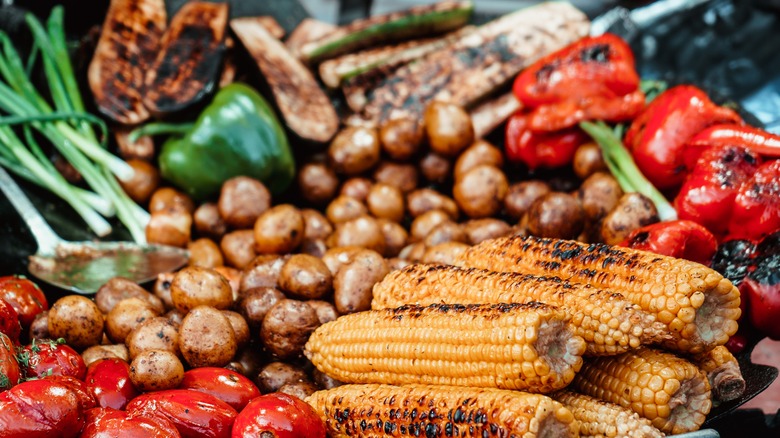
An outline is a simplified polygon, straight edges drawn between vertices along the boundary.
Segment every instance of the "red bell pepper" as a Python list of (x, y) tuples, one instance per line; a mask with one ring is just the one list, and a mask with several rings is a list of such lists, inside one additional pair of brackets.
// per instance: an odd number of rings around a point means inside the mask
[(647, 107), (632, 123), (625, 136), (625, 143), (631, 151), (638, 166), (645, 176), (659, 189), (671, 189), (679, 187), (685, 179), (686, 169), (683, 159), (684, 146), (689, 139), (709, 126), (722, 123), (742, 123), (740, 116), (733, 110), (715, 105), (703, 91), (691, 85), (682, 85), (668, 89), (651, 102)]
[(739, 239), (758, 240), (780, 229), (780, 160), (773, 160), (764, 163), (757, 170), (741, 187), (735, 199), (733, 211), (729, 225), (730, 238)]
[(721, 148), (714, 148), (705, 150), (693, 168), (674, 201), (674, 205), (680, 219), (687, 219), (702, 225), (720, 238), (727, 234), (735, 200), (744, 182), (750, 179), (751, 175), (757, 170), (761, 162), (761, 158), (751, 150), (738, 146), (729, 146)]
[(768, 132), (758, 128), (747, 125), (729, 124), (717, 124), (709, 127), (692, 137), (685, 146), (684, 159), (686, 166), (691, 169), (702, 152), (706, 149), (714, 147), (722, 147), (735, 145), (748, 148), (765, 157), (780, 158), (780, 136)]
[(717, 249), (717, 240), (708, 230), (695, 222), (683, 220), (672, 221), (655, 223), (635, 230), (618, 245), (652, 252), (658, 254), (685, 259), (708, 265)]
[(532, 170), (540, 167), (551, 168), (564, 166), (572, 162), (577, 147), (587, 141), (588, 137), (578, 128), (572, 128), (557, 132), (541, 133), (532, 131), (528, 126), (528, 115), (519, 112), (511, 116), (506, 125), (505, 146), (507, 159), (514, 162), (522, 162)]
[(555, 131), (571, 127), (584, 120), (623, 121), (632, 119), (644, 108), (644, 94), (639, 90), (639, 77), (636, 71), (633, 53), (625, 41), (612, 33), (594, 37), (586, 37), (562, 49), (544, 57), (522, 72), (515, 80), (513, 90), (515, 95), (525, 108), (529, 108), (529, 127), (535, 131)]

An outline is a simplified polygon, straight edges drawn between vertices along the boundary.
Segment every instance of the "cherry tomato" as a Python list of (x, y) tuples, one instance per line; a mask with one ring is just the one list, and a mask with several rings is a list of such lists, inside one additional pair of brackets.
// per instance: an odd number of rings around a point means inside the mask
[(86, 367), (81, 355), (70, 347), (53, 340), (33, 340), (32, 343), (21, 348), (17, 357), (22, 367), (27, 378), (40, 378), (50, 375), (61, 375), (74, 377), (80, 380), (84, 380), (86, 373)]
[(78, 436), (84, 424), (84, 413), (81, 407), (79, 397), (67, 386), (59, 382), (43, 379), (23, 382), (7, 391), (0, 393), (0, 438), (70, 438)]
[(248, 378), (238, 373), (224, 368), (212, 367), (194, 368), (184, 373), (184, 378), (179, 388), (194, 390), (213, 395), (231, 406), (239, 412), (253, 399), (261, 395), (259, 390), (255, 384)]
[(120, 359), (111, 359), (102, 359), (92, 363), (87, 369), (85, 380), (87, 386), (96, 399), (98, 406), (123, 410), (131, 400), (140, 394), (130, 379), (129, 374), (130, 367), (128, 363)]
[(129, 415), (125, 412), (111, 408), (97, 407), (86, 412), (86, 423), (80, 438), (104, 438), (121, 436), (123, 438), (177, 438), (181, 436), (172, 423), (164, 419)]
[(45, 380), (56, 382), (68, 387), (72, 391), (76, 394), (79, 400), (79, 404), (84, 412), (97, 406), (97, 403), (95, 398), (84, 381), (75, 378), (70, 376), (54, 375), (44, 377)]
[(0, 392), (7, 390), (18, 384), (20, 377), (20, 369), (15, 356), (15, 348), (10, 338), (5, 333), (0, 333)]
[(180, 389), (173, 389), (143, 394), (137, 397), (128, 404), (126, 411), (131, 415), (166, 419), (172, 423), (179, 432), (182, 438), (226, 438), (230, 436), (232, 426), (237, 414), (236, 410), (226, 403), (211, 395), (196, 391)]
[(0, 298), (0, 333), (7, 335), (13, 343), (18, 343), (21, 331), (21, 327), (18, 314), (13, 306), (4, 300)]
[(276, 438), (326, 438), (326, 428), (324, 423), (311, 406), (296, 397), (281, 393), (271, 393), (254, 399), (243, 409), (236, 419), (233, 427), (232, 438), (247, 438), (263, 436), (267, 433)]
[(22, 276), (6, 276), (0, 278), (0, 299), (4, 300), (14, 308), (18, 314), (19, 320), (24, 330), (27, 330), (37, 314), (49, 308), (48, 303), (44, 294), (36, 284)]

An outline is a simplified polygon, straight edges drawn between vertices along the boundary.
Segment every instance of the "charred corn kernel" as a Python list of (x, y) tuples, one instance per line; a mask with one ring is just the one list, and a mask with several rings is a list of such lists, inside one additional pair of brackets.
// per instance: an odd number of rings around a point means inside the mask
[(649, 348), (642, 347), (617, 356), (592, 358), (586, 362), (572, 384), (578, 392), (625, 407), (650, 420), (653, 426), (666, 433), (675, 434), (684, 433), (696, 430), (702, 425), (712, 405), (710, 387), (706, 375), (693, 364), (672, 354)]
[(376, 309), (397, 307), (406, 304), (426, 305), (441, 303), (477, 304), (484, 303), (518, 303), (538, 301), (564, 308), (572, 317), (570, 323), (575, 333), (587, 342), (587, 355), (615, 355), (646, 344), (661, 342), (670, 336), (665, 325), (654, 321), (654, 317), (619, 294), (587, 285), (568, 282), (557, 277), (540, 277), (507, 272), (495, 272), (473, 268), (462, 268), (451, 266), (415, 264), (391, 273), (374, 286), (372, 307)]
[(693, 363), (705, 372), (707, 376), (712, 389), (713, 400), (721, 402), (733, 400), (738, 398), (743, 394), (746, 387), (746, 383), (743, 377), (737, 360), (725, 346), (719, 346), (707, 352), (693, 355), (690, 358)]
[(305, 347), (305, 354), (320, 371), (344, 383), (433, 384), (524, 390), (543, 393), (559, 389), (569, 384), (581, 366), (585, 343), (581, 337), (575, 335), (567, 324), (570, 316), (561, 309), (539, 303), (521, 304), (404, 306), (396, 309), (373, 310), (344, 316), (321, 326), (313, 333)]
[(715, 271), (697, 263), (633, 249), (599, 244), (587, 244), (573, 241), (523, 236), (514, 236), (485, 241), (464, 252), (453, 263), (458, 266), (541, 275), (554, 275), (574, 281), (614, 290), (656, 317), (658, 321), (666, 325), (675, 337), (662, 343), (665, 348), (688, 353), (699, 353), (723, 344), (736, 332), (740, 299), (739, 291), (731, 282)]
[(569, 409), (579, 423), (579, 433), (581, 438), (659, 438), (665, 435), (652, 426), (651, 422), (647, 419), (626, 408), (585, 395), (565, 390), (553, 393), (549, 395)]
[(418, 385), (400, 386), (366, 384), (362, 385), (344, 385), (328, 390), (316, 392), (306, 399), (325, 422), (331, 437), (450, 437), (553, 437), (557, 438), (576, 437), (578, 425), (571, 412), (560, 403), (544, 395), (488, 388)]

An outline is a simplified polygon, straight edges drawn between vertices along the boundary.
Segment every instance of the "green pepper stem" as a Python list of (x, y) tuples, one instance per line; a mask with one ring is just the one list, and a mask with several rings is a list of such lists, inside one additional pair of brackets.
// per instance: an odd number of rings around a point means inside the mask
[(153, 122), (135, 129), (129, 134), (128, 138), (130, 142), (136, 142), (141, 136), (151, 136), (167, 134), (173, 134), (184, 135), (191, 131), (194, 127), (195, 123), (177, 123)]

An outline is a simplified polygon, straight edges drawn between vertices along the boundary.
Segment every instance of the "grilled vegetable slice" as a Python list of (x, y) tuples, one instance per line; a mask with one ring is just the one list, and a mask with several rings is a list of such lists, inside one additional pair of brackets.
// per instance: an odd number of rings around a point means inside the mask
[(743, 393), (746, 387), (746, 383), (743, 377), (737, 360), (725, 346), (719, 346), (707, 352), (698, 354), (691, 356), (690, 360), (707, 374), (708, 379), (712, 388), (713, 400), (722, 402), (733, 400), (739, 398)]
[(149, 113), (142, 103), (145, 72), (150, 68), (159, 49), (159, 44), (166, 27), (166, 8), (163, 0), (112, 0), (110, 5), (94, 55), (88, 70), (88, 81), (98, 109), (102, 114), (118, 123), (132, 125), (138, 124), (149, 118)]
[(406, 10), (357, 20), (336, 30), (323, 38), (309, 42), (301, 48), (301, 56), (308, 62), (316, 62), (358, 49), (384, 42), (389, 42), (431, 34), (440, 33), (455, 29), (464, 25), (470, 17), (474, 6), (472, 1), (443, 1), (436, 4), (412, 7)]
[(285, 31), (278, 22), (273, 16), (267, 15), (269, 16), (260, 16), (255, 18), (269, 33), (274, 38), (281, 40), (285, 35)]
[(654, 426), (665, 433), (672, 434), (687, 433), (698, 429), (703, 423), (712, 406), (710, 386), (704, 373), (691, 363), (674, 355), (645, 347), (616, 356), (601, 357), (588, 360), (575, 378), (572, 385), (578, 392), (623, 406), (650, 420)]
[(363, 118), (375, 125), (392, 118), (402, 118), (419, 119), (428, 103), (433, 100), (444, 100), (463, 107), (468, 107), (510, 81), (523, 69), (541, 57), (571, 43), (587, 34), (589, 26), (588, 19), (582, 12), (565, 2), (547, 2), (506, 15), (482, 26), (445, 48), (430, 54), (423, 59), (400, 68), (394, 73), (388, 76), (366, 94), (368, 101), (362, 112)]
[(338, 128), (339, 119), (331, 102), (317, 83), (311, 72), (292, 55), (283, 44), (269, 34), (262, 25), (252, 18), (238, 18), (231, 21), (231, 27), (257, 63), (271, 88), (279, 108), (289, 128), (304, 139), (322, 143), (332, 139)]
[(575, 333), (587, 341), (587, 353), (592, 355), (617, 354), (663, 339), (668, 328), (659, 323), (655, 323), (653, 317), (618, 293), (566, 281), (556, 277), (542, 277), (512, 273), (499, 273), (479, 269), (434, 265), (411, 265), (387, 275), (382, 281), (374, 286), (372, 308), (392, 308), (407, 304), (424, 305), (450, 303), (470, 304), (491, 303), (519, 303), (537, 301), (561, 307), (572, 315), (570, 323)]
[(368, 384), (364, 385), (343, 385), (329, 390), (316, 392), (306, 399), (325, 422), (331, 437), (370, 437), (393, 436), (407, 437), (484, 436), (517, 437), (577, 437), (577, 424), (571, 412), (559, 403), (543, 395), (495, 389), (421, 385), (398, 386)]
[(525, 304), (404, 306), (396, 309), (373, 310), (343, 316), (318, 328), (312, 335), (305, 348), (305, 354), (320, 371), (345, 383), (435, 384), (526, 390), (536, 392), (549, 392), (567, 385), (581, 365), (585, 344), (583, 339), (574, 335), (567, 324), (569, 317), (563, 310), (540, 303)]
[(297, 58), (301, 58), (300, 51), (303, 46), (310, 42), (318, 40), (330, 33), (335, 31), (338, 27), (334, 25), (311, 18), (306, 18), (292, 31), (286, 40), (285, 44), (289, 51)]
[(584, 438), (660, 438), (665, 435), (654, 427), (648, 419), (641, 417), (634, 412), (613, 403), (606, 402), (589, 396), (566, 390), (562, 390), (549, 395), (555, 400), (559, 402), (569, 409), (579, 423), (579, 437)]
[(482, 138), (491, 132), (507, 120), (513, 114), (523, 107), (512, 92), (508, 92), (491, 99), (489, 99), (476, 106), (469, 111), (474, 129), (475, 138)]
[(483, 242), (464, 252), (454, 264), (466, 267), (564, 277), (573, 282), (580, 282), (617, 291), (668, 326), (675, 338), (663, 342), (664, 346), (675, 351), (698, 353), (723, 344), (736, 332), (740, 298), (739, 292), (731, 282), (715, 271), (697, 263), (633, 249), (599, 244), (589, 244), (573, 241), (532, 237), (500, 238)]
[(179, 111), (191, 105), (199, 102), (213, 91), (218, 81), (224, 50), (223, 43), (226, 31), (228, 16), (228, 4), (202, 1), (189, 1), (174, 16), (162, 40), (162, 46), (152, 67), (145, 79), (146, 93), (144, 97), (144, 105), (154, 114), (160, 115)]

